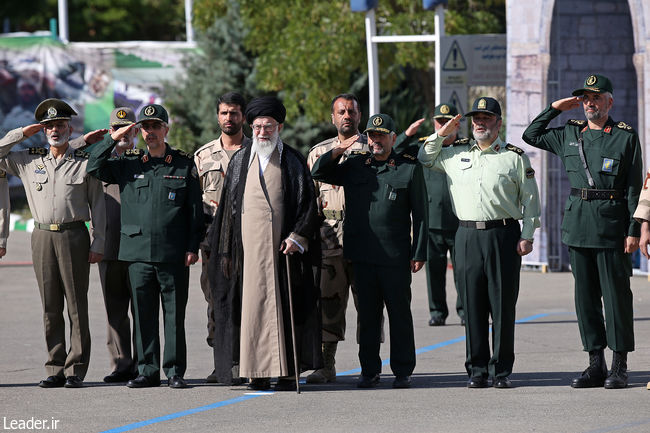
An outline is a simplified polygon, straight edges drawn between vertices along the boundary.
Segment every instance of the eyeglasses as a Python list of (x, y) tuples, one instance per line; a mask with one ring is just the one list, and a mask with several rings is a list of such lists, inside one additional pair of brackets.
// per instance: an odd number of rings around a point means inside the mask
[(277, 126), (277, 124), (270, 124), (258, 125), (254, 124), (253, 126), (252, 124), (252, 129), (256, 132), (260, 132), (263, 128), (265, 132), (270, 132), (274, 130)]

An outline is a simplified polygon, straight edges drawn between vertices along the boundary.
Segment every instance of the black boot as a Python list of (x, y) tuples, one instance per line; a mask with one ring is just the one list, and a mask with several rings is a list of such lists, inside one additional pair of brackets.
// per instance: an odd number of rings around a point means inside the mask
[(582, 388), (601, 387), (604, 385), (607, 374), (607, 368), (603, 349), (598, 350), (593, 350), (589, 352), (589, 367), (584, 371), (580, 377), (574, 378), (570, 387), (577, 388)]
[(609, 375), (603, 384), (606, 389), (617, 389), (626, 388), (628, 379), (627, 370), (627, 352), (618, 352), (614, 351), (613, 353), (612, 368)]

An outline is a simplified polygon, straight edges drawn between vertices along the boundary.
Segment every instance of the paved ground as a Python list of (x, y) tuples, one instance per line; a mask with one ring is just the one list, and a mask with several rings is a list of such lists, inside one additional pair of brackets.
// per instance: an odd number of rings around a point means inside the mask
[[(3, 296), (0, 318), (0, 426), (5, 430), (21, 426), (20, 421), (45, 420), (52, 431), (53, 419), (59, 432), (115, 432), (136, 430), (140, 432), (248, 432), (253, 431), (286, 432), (392, 432), (396, 431), (487, 432), (650, 432), (650, 392), (645, 389), (650, 376), (650, 285), (645, 277), (633, 277), (637, 350), (629, 356), (631, 386), (624, 390), (574, 390), (568, 386), (572, 377), (586, 366), (587, 355), (582, 352), (573, 305), (571, 275), (566, 273), (548, 274), (523, 272), (517, 317), (515, 373), (511, 376), (516, 387), (509, 390), (486, 389), (470, 390), (465, 387), (464, 356), (464, 332), (455, 316), (451, 316), (446, 327), (437, 328), (427, 326), (428, 314), (423, 271), (414, 277), (412, 305), (418, 354), (412, 389), (394, 391), (390, 386), (393, 378), (388, 367), (384, 368), (381, 387), (373, 390), (359, 390), (355, 387), (358, 371), (357, 348), (353, 338), (340, 344), (337, 367), (342, 374), (335, 385), (303, 386), (303, 393), (248, 393), (245, 388), (203, 384), (203, 379), (211, 370), (211, 351), (205, 343), (205, 303), (198, 285), (199, 267), (193, 267), (186, 325), (188, 337), (188, 378), (193, 388), (182, 390), (161, 388), (133, 390), (120, 385), (106, 385), (100, 379), (109, 372), (103, 304), (96, 266), (91, 270), (90, 309), (93, 350), (85, 388), (42, 390), (35, 385), (45, 377), (43, 365), (46, 358), (39, 296), (31, 266), (16, 264), (30, 261), (28, 233), (14, 232), (9, 241), (9, 253), (0, 263), (0, 292)], [(348, 310), (349, 335), (354, 336), (355, 313), (352, 307)], [(388, 357), (386, 343), (382, 349), (382, 358)]]

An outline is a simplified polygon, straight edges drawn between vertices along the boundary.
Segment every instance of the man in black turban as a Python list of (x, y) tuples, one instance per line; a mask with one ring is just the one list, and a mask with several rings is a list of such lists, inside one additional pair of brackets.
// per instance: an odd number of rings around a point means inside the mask
[[(233, 375), (252, 378), (248, 388), (258, 390), (270, 389), (270, 377), (279, 377), (275, 390), (294, 390), (293, 373), (322, 367), (319, 292), (312, 270), (320, 261), (319, 224), (316, 207), (314, 185), (304, 157), (279, 139), (287, 111), (275, 96), (252, 99), (246, 110), (246, 117), (253, 130), (253, 143), (237, 152), (230, 161), (211, 237), (211, 253), (209, 267), (215, 314), (215, 334), (214, 338), (215, 374), (219, 382), (231, 383)], [(294, 365), (289, 296), (292, 300), (298, 358), (298, 366)], [(289, 261), (289, 279), (285, 260)]]

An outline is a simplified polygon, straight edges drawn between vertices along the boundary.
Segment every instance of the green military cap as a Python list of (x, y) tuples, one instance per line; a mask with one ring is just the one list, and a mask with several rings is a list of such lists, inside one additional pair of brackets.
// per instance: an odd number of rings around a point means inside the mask
[(72, 115), (77, 115), (77, 114), (72, 107), (62, 100), (53, 98), (43, 100), (37, 107), (34, 114), (36, 120), (40, 123), (44, 123), (56, 120), (70, 120)]
[(584, 87), (576, 90), (572, 92), (572, 96), (578, 96), (582, 95), (587, 91), (598, 93), (604, 93), (606, 92), (613, 93), (613, 87), (611, 81), (606, 77), (602, 75), (596, 74), (592, 74), (586, 78), (584, 83)]
[(394, 133), (396, 129), (393, 119), (389, 115), (385, 114), (375, 114), (368, 119), (367, 125), (364, 134), (371, 132), (377, 132), (381, 133), (388, 134), (392, 132)]
[(492, 114), (497, 116), (501, 116), (501, 108), (499, 103), (496, 99), (489, 97), (479, 97), (474, 101), (471, 112), (466, 113), (466, 116), (472, 116), (476, 114), (483, 113)]
[(139, 119), (137, 123), (142, 123), (143, 121), (152, 120), (168, 123), (168, 114), (164, 107), (160, 105), (156, 104), (149, 104), (142, 108), (139, 114)]
[(434, 109), (434, 113), (433, 118), (436, 119), (441, 118), (446, 119), (450, 119), (454, 117), (458, 114), (458, 110), (455, 106), (451, 104), (446, 103), (437, 105)]
[(136, 122), (136, 118), (134, 113), (132, 109), (128, 107), (117, 107), (111, 112), (110, 117), (110, 126), (123, 126), (132, 124)]

